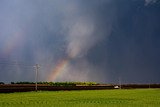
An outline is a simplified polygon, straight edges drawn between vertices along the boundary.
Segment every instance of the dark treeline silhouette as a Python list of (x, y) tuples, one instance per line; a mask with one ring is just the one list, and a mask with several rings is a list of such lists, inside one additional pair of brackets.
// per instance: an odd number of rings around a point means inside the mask
[[(98, 85), (100, 83), (92, 82), (37, 82), (37, 84), (40, 84), (52, 86), (75, 86), (79, 85), (86, 86)], [(11, 84), (35, 84), (35, 82), (30, 82), (24, 81), (26, 82), (11, 82)]]

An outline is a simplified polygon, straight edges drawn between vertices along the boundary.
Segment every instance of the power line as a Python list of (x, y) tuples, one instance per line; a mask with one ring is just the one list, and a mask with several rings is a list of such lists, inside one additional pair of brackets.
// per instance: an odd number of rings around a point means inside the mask
[(26, 66), (33, 67), (33, 65), (26, 64), (13, 62), (0, 62), (0, 65), (13, 65)]

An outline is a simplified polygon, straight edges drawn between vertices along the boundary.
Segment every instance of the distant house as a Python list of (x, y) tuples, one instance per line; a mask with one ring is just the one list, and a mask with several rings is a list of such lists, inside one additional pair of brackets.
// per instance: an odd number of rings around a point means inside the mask
[(119, 89), (119, 86), (114, 86), (115, 89)]

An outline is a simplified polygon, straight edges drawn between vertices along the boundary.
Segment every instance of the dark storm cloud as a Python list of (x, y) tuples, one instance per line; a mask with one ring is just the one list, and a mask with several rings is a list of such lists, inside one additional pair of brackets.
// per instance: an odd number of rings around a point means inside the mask
[(134, 3), (128, 3), (129, 7), (125, 8), (124, 4), (118, 5), (120, 6), (118, 12), (120, 15), (118, 16), (117, 27), (113, 32), (109, 39), (109, 48), (108, 52), (109, 56), (108, 57), (110, 62), (107, 63), (111, 66), (107, 66), (113, 71), (111, 75), (118, 75), (122, 77), (123, 78), (123, 82), (155, 82), (159, 83), (159, 77), (160, 71), (159, 73), (160, 68), (158, 62), (159, 64), (160, 58), (159, 56), (160, 50), (159, 51), (160, 45), (158, 41), (159, 41), (160, 28), (160, 24), (158, 23), (157, 23), (160, 17), (160, 15), (158, 11), (160, 10), (160, 6), (157, 2), (157, 4), (149, 5), (145, 7), (138, 1)]
[(45, 81), (55, 67), (57, 63), (67, 57), (71, 57), (66, 68), (58, 78), (57, 76), (57, 81), (87, 81), (110, 82), (116, 83), (121, 76), (123, 82), (128, 83), (139, 82), (143, 83), (148, 82), (159, 82), (159, 65), (160, 57), (159, 58), (160, 51), (159, 50), (160, 46), (159, 42), (160, 26), (158, 22), (160, 18), (159, 9), (160, 11), (160, 5), (158, 0), (91, 0), (93, 1), (85, 0), (33, 0), (35, 1), (27, 0), (17, 0), (11, 1), (1, 0), (0, 3), (0, 59), (1, 62), (8, 60), (6, 65), (0, 65), (0, 81), (34, 81), (34, 72), (31, 66), (27, 69), (20, 65), (10, 67), (8, 64), (14, 60), (18, 62), (22, 61), (25, 64), (33, 65), (37, 63), (41, 64), (41, 69), (39, 77), (40, 80)]

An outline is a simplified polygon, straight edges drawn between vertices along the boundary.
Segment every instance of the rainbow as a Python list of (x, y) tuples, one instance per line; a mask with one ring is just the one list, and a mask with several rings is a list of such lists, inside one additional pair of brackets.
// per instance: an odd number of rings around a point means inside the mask
[(4, 41), (3, 47), (1, 51), (2, 53), (1, 52), (2, 56), (0, 57), (4, 57), (7, 56), (13, 52), (19, 45), (20, 44), (22, 44), (24, 39), (23, 34), (22, 32), (16, 32), (15, 34), (11, 35), (12, 36), (8, 38), (5, 40), (4, 38), (5, 43)]
[(77, 54), (77, 52), (75, 51), (73, 52), (72, 52), (67, 56), (69, 57), (67, 57), (62, 60), (52, 69), (50, 74), (47, 79), (47, 81), (55, 81), (59, 75), (63, 72), (68, 65), (71, 60), (74, 59)]
[(52, 69), (50, 74), (47, 80), (48, 81), (52, 81), (56, 80), (56, 79), (62, 72), (62, 70), (63, 72), (68, 64), (69, 64), (70, 58), (66, 58), (62, 60), (56, 65), (57, 66)]

